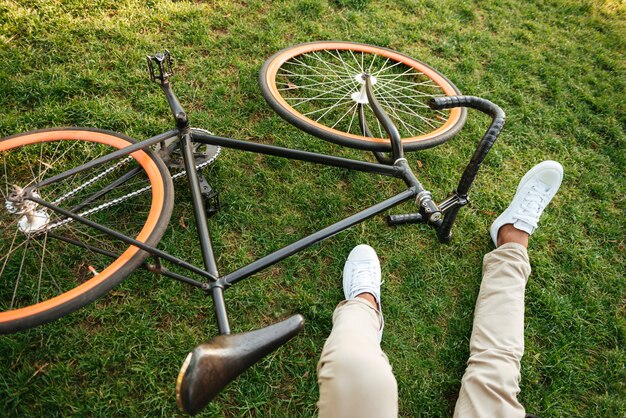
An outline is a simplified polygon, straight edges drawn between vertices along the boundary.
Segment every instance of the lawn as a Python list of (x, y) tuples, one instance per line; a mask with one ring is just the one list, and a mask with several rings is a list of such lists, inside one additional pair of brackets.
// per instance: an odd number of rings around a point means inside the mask
[[(486, 159), (471, 192), (472, 205), (461, 210), (450, 245), (439, 244), (426, 226), (387, 227), (382, 216), (372, 219), (284, 261), (227, 291), (226, 296), (233, 331), (253, 330), (299, 312), (306, 318), (305, 331), (237, 379), (206, 409), (205, 416), (315, 416), (317, 395), (315, 364), (330, 328), (332, 311), (342, 297), (341, 272), (347, 253), (358, 243), (370, 243), (380, 255), (384, 277), (383, 304), (386, 322), (383, 344), (398, 380), (401, 416), (451, 416), (468, 354), (473, 311), (480, 283), (482, 256), (493, 248), (486, 229), (512, 197), (520, 177), (533, 165), (548, 158), (561, 162), (566, 172), (562, 188), (545, 214), (529, 248), (533, 271), (526, 292), (526, 350), (522, 365), (521, 401), (528, 411), (542, 416), (626, 417), (625, 273), (626, 69), (626, 8), (620, 0), (465, 1), (439, 0), (148, 1), (0, 0), (0, 136), (52, 126), (88, 126), (122, 132), (141, 140), (171, 128), (170, 113), (159, 87), (148, 81), (144, 55), (167, 48), (176, 59), (173, 85), (193, 124), (224, 136), (372, 161), (372, 153), (341, 147), (304, 134), (273, 113), (262, 97), (256, 78), (263, 62), (277, 50), (304, 41), (339, 39), (388, 47), (428, 63), (446, 75), (463, 93), (484, 97), (498, 104), (508, 113), (505, 130)], [(177, 372), (188, 351), (217, 333), (211, 302), (202, 292), (140, 270), (95, 303), (53, 323), (0, 339), (0, 416), (176, 416), (174, 388)], [(221, 194), (224, 209), (210, 221), (220, 272), (227, 273), (320, 228), (400, 191), (403, 183), (380, 177), (226, 150), (206, 175)], [(453, 189), (489, 119), (472, 110), (463, 132), (441, 146), (407, 155), (422, 182), (439, 201)], [(203, 261), (195, 243), (192, 213), (184, 183), (177, 183), (177, 205), (160, 247), (200, 265)], [(413, 210), (409, 203), (392, 213)]]

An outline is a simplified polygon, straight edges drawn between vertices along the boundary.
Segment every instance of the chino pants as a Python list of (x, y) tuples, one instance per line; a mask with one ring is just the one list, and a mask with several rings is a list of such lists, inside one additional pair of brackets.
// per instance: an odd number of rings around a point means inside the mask
[[(473, 326), (470, 342), (470, 354), (454, 413), (454, 417), (524, 417), (524, 407), (517, 401), (520, 377), (520, 363), (524, 350), (524, 292), (530, 269), (527, 252), (523, 246), (515, 243), (506, 243), (485, 256), (483, 262), (483, 276), (475, 309)], [(379, 343), (379, 330), (383, 320), (376, 309), (363, 299), (358, 299), (340, 302), (333, 315), (333, 329), (324, 346), (317, 368), (320, 396), (318, 407), (320, 417), (358, 418), (375, 418), (396, 417), (398, 413), (397, 384), (390, 364)]]

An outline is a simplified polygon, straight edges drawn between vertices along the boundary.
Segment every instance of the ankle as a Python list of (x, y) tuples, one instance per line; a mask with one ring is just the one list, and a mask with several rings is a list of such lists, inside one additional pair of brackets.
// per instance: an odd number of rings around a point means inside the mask
[(509, 243), (517, 243), (527, 248), (528, 246), (529, 234), (526, 232), (518, 229), (512, 224), (505, 224), (498, 230), (497, 241), (498, 241), (497, 245), (498, 247), (504, 244)]
[(377, 302), (375, 296), (370, 293), (362, 293), (358, 295), (355, 297), (366, 300), (368, 302), (377, 310), (379, 310), (379, 307)]

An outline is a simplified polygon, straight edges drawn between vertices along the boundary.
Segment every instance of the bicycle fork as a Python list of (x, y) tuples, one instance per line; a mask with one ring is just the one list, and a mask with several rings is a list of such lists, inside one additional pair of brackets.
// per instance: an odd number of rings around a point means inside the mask
[(372, 89), (372, 77), (366, 73), (362, 75), (364, 82), (363, 88), (367, 98), (362, 92), (354, 99), (358, 101), (360, 126), (364, 136), (373, 137), (366, 123), (364, 112), (364, 106), (368, 104), (387, 133), (391, 143), (391, 156), (387, 157), (383, 153), (374, 152), (376, 159), (382, 164), (389, 164), (401, 168), (402, 177), (408, 187), (414, 187), (417, 191), (415, 202), (419, 209), (417, 213), (388, 216), (387, 221), (390, 226), (412, 223), (426, 223), (436, 229), (438, 240), (443, 243), (451, 242), (452, 236), (451, 229), (460, 208), (470, 203), (468, 193), (482, 163), (504, 126), (505, 122), (505, 113), (501, 108), (488, 100), (472, 96), (453, 96), (433, 98), (429, 104), (432, 109), (437, 110), (448, 109), (458, 107), (469, 107), (480, 111), (488, 115), (492, 118), (491, 124), (483, 136), (462, 175), (457, 189), (451, 192), (447, 198), (437, 205), (432, 199), (432, 194), (422, 186), (413, 173), (405, 158), (401, 139), (397, 129), (377, 100)]

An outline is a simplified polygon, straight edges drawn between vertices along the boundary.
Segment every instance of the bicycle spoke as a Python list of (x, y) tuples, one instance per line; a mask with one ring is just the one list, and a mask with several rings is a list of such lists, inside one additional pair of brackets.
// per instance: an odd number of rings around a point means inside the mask
[(0, 277), (3, 277), (4, 270), (6, 266), (10, 256), (13, 252), (13, 247), (15, 243), (15, 241), (18, 235), (18, 233), (17, 228), (11, 242), (9, 249), (4, 257), (4, 261), (1, 269), (0, 270)]
[[(380, 97), (391, 98), (398, 100), (398, 98), (407, 99), (411, 103), (401, 102), (410, 107), (414, 106), (418, 108), (422, 108), (429, 109), (431, 113), (438, 114), (442, 116), (447, 116), (446, 111), (438, 110), (433, 110), (426, 104), (420, 100), (418, 100), (421, 96), (408, 96), (401, 94), (396, 94), (385, 96), (387, 95), (380, 95)], [(387, 93), (383, 88), (380, 89)], [(440, 95), (436, 95), (435, 97), (440, 97)]]
[(338, 69), (343, 70), (344, 68), (333, 63), (330, 63), (322, 59), (316, 55), (311, 55), (306, 58), (314, 59), (324, 64), (324, 67), (320, 66), (315, 66), (303, 61), (298, 58), (294, 58), (290, 60), (287, 64), (301, 66), (314, 71), (318, 75), (323, 77), (327, 77), (330, 75), (325, 71), (329, 70), (333, 73), (331, 76), (342, 78), (346, 78), (346, 75), (336, 71), (335, 69), (331, 68), (331, 65)]
[[(334, 62), (321, 58), (317, 52), (318, 51), (313, 51), (309, 56), (323, 63), (329, 70), (331, 65), (343, 71), (344, 77), (350, 78), (351, 75), (358, 74), (358, 71), (354, 70), (353, 72), (349, 71), (347, 67), (344, 62), (342, 66)], [(334, 55), (329, 51), (325, 51), (332, 56)], [(331, 69), (335, 74), (340, 74), (335, 71)], [(341, 62), (342, 61), (340, 57)]]
[(41, 285), (43, 272), (45, 253), (46, 253), (47, 233), (44, 237), (43, 248), (41, 258), (40, 268), (37, 286), (37, 294), (36, 301), (38, 302), (40, 301), (40, 297)]
[[(45, 165), (46, 168), (36, 176), (35, 176), (33, 172), (33, 180), (26, 185), (25, 187), (29, 186), (34, 183), (41, 181), (46, 173), (56, 164), (63, 158), (67, 155), (67, 153), (75, 146), (74, 142), (69, 148), (65, 150), (63, 154), (59, 156), (56, 160), (51, 163)], [(57, 148), (58, 148), (60, 144), (61, 143), (57, 144)], [(29, 168), (31, 168), (30, 166), (29, 164)]]
[[(281, 68), (282, 73), (278, 74), (279, 77), (282, 77), (290, 81), (292, 77), (299, 78), (315, 83), (319, 82), (320, 78), (319, 76), (313, 76), (302, 74), (296, 73), (283, 68)], [(336, 80), (337, 84), (344, 84), (347, 79), (343, 79)], [(336, 83), (333, 81), (329, 81), (331, 85)], [(288, 89), (287, 89), (286, 92), (293, 91)]]
[[(383, 100), (381, 100), (384, 104), (386, 107), (395, 109), (394, 110), (394, 111), (408, 116), (414, 117), (418, 119), (431, 128), (435, 128), (434, 127), (426, 118), (422, 117), (414, 112), (405, 110), (398, 107), (394, 107), (390, 105), (387, 101)], [(402, 106), (402, 103), (396, 103), (398, 104)], [(422, 130), (421, 130), (421, 132), (426, 132)]]
[(347, 132), (350, 133), (352, 132), (351, 129), (352, 126), (355, 118), (358, 112), (358, 105), (357, 103), (355, 110), (352, 115), (351, 120), (350, 118), (350, 123), (348, 127)]
[(359, 66), (359, 62), (354, 54), (352, 50), (349, 50), (349, 52), (352, 57), (354, 61), (357, 65), (359, 70), (359, 73), (363, 73), (363, 69), (362, 62)]
[[(27, 166), (30, 171), (33, 178), (33, 179), (37, 178), (32, 168), (28, 163)], [(24, 160), (26, 161), (28, 157), (28, 156), (25, 151), (24, 148), (20, 148), (21, 153), (24, 155)]]
[[(5, 258), (7, 261), (10, 257), (12, 255), (16, 252), (21, 248), (26, 245), (27, 241), (28, 240), (25, 240), (21, 242), (16, 246), (11, 247), (9, 252), (6, 254)], [(21, 234), (19, 230), (16, 229), (16, 236), (17, 236)]]
[[(428, 105), (409, 96), (405, 96), (400, 94), (391, 94), (386, 88), (381, 86), (378, 93), (376, 97), (381, 98), (388, 100), (392, 100), (410, 107), (413, 106), (417, 108), (424, 109), (431, 109)], [(410, 103), (408, 104), (399, 99), (405, 99), (403, 98), (409, 99)]]
[[(329, 96), (324, 97), (304, 98), (291, 98), (288, 100), (293, 101), (322, 101), (327, 100), (325, 101), (332, 100), (340, 100), (344, 98), (346, 94), (345, 90), (343, 90), (339, 92), (343, 92), (344, 94), (339, 96), (335, 96), (327, 97)], [(349, 94), (352, 91), (348, 91)]]
[[(54, 276), (50, 271), (45, 263), (42, 264), (44, 270), (48, 273), (46, 277), (56, 288), (60, 293), (62, 290), (61, 286), (59, 285)], [(47, 248), (43, 248), (43, 252), (44, 254), (48, 254), (50, 257), (54, 257), (54, 253), (53, 255)], [(43, 244), (39, 243), (37, 239), (36, 239), (32, 241), (41, 246)], [(46, 234), (46, 241), (50, 234)]]
[(353, 110), (355, 110), (358, 104), (355, 102), (352, 107), (349, 108), (331, 127), (332, 128), (333, 128), (342, 120)]
[[(280, 72), (288, 80), (290, 75), (310, 81), (302, 85), (282, 83), (285, 87), (279, 90), (288, 92), (307, 91), (314, 94), (310, 96), (300, 96), (286, 97), (287, 101), (294, 107), (320, 102), (325, 104), (303, 112), (304, 116), (311, 117), (315, 115), (315, 119), (318, 123), (341, 106), (346, 105), (346, 109), (334, 114), (328, 124), (331, 129), (335, 129), (345, 120), (347, 124), (346, 132), (351, 132), (356, 114), (356, 102), (352, 102), (348, 96), (354, 92), (358, 92), (361, 87), (354, 77), (365, 72), (365, 54), (361, 53), (358, 58), (352, 50), (343, 51), (333, 50), (322, 52), (325, 56), (316, 51), (291, 59), (287, 64), (306, 70), (307, 74), (286, 70)], [(421, 129), (401, 115), (405, 115), (419, 120), (431, 129), (436, 127), (441, 121), (419, 114), (413, 107), (427, 110), (431, 114), (435, 114), (422, 99), (442, 94), (428, 93), (419, 88), (439, 89), (429, 78), (424, 81), (416, 81), (417, 78), (426, 76), (410, 67), (406, 67), (401, 61), (392, 61), (388, 58), (380, 58), (379, 63), (375, 55), (369, 63), (368, 71), (379, 81), (375, 84), (376, 97), (385, 105), (387, 111), (410, 136), (427, 133), (427, 129)], [(381, 124), (376, 120), (378, 132), (384, 138)]]
[[(337, 84), (345, 84), (345, 80), (341, 79), (342, 80), (326, 81), (322, 81), (314, 83), (303, 85), (293, 85), (296, 87), (278, 88), (279, 91), (300, 90), (307, 90), (320, 91), (317, 89), (311, 89), (311, 87), (320, 86), (327, 86)], [(289, 86), (289, 83), (285, 83), (277, 82), (277, 84), (283, 84)]]
[[(372, 55), (372, 60), (369, 67), (367, 72), (370, 74), (372, 74), (372, 68), (374, 64), (374, 63), (378, 57), (376, 55)], [(386, 58), (385, 63), (383, 63), (383, 65), (384, 67), (389, 60), (389, 58)]]
[[(334, 78), (342, 80), (347, 80), (351, 77), (343, 75), (336, 73), (331, 75), (314, 71), (313, 75), (295, 72), (292, 70), (282, 67), (280, 71), (288, 73), (290, 75), (317, 80), (321, 77), (326, 78)], [(305, 64), (300, 64), (289, 61), (289, 65), (306, 67), (307, 69), (311, 69), (311, 67)], [(285, 74), (279, 74), (277, 75), (286, 76)]]
[(330, 77), (334, 78), (342, 79), (346, 79), (347, 76), (336, 71), (325, 61), (321, 60), (315, 56), (312, 56), (318, 59), (322, 63), (323, 63), (326, 68), (322, 67), (314, 66), (308, 63), (306, 63), (296, 58), (295, 58), (289, 62), (294, 65), (299, 65), (313, 71), (317, 75), (321, 77), (326, 78), (330, 76), (327, 71), (331, 71)]
[[(128, 246), (90, 227), (28, 202), (26, 197), (16, 199), (11, 208), (0, 208), (0, 312), (22, 308), (45, 301), (70, 290), (94, 276), (86, 269), (90, 264), (102, 272), (112, 261), (105, 251), (93, 251), (97, 248), (118, 252)], [(64, 179), (35, 190), (40, 198), (128, 236), (137, 236), (151, 207), (151, 182), (138, 163), (133, 156), (123, 156), (89, 170), (75, 173)], [(6, 196), (13, 192), (14, 184), (22, 189), (117, 149), (113, 145), (80, 139), (29, 142), (2, 152), (2, 166), (0, 172), (4, 177), (0, 186), (0, 192), (5, 201), (0, 203), (6, 207)], [(48, 238), (53, 229), (76, 238), (87, 245), (79, 246)]]
[[(387, 110), (391, 112), (391, 117), (394, 118), (402, 124), (404, 128), (408, 131), (411, 136), (414, 136), (415, 134), (414, 132), (422, 133), (420, 130), (404, 121), (404, 119), (399, 116), (396, 111), (397, 110), (392, 107), (387, 107)], [(414, 131), (411, 131), (410, 127), (414, 129)]]
[[(419, 119), (430, 126), (431, 128), (435, 128), (437, 126), (430, 121), (437, 122), (435, 120), (427, 118), (417, 113), (400, 101), (392, 97), (389, 98), (407, 110), (396, 108), (394, 109), (399, 112), (415, 117)], [(387, 99), (380, 99), (390, 107), (392, 107)]]
[(377, 86), (382, 89), (385, 89), (387, 93), (393, 96), (397, 96), (393, 93), (399, 92), (408, 91), (415, 94), (414, 96), (405, 96), (408, 97), (430, 98), (440, 96), (440, 94), (431, 94), (423, 92), (418, 91), (413, 88), (413, 86), (399, 86), (401, 87), (396, 86), (392, 83), (378, 83)]
[[(344, 61), (342, 55), (339, 51), (335, 51), (336, 55), (339, 59), (346, 72), (346, 74), (355, 74), (353, 75), (359, 74), (359, 70), (351, 66)], [(331, 50), (327, 52), (332, 56), (333, 55), (334, 55)]]
[(331, 82), (324, 81), (317, 83), (313, 83), (305, 85), (299, 85), (292, 82), (286, 83), (282, 83), (289, 86), (289, 87), (281, 89), (281, 91), (296, 93), (319, 92), (327, 92), (328, 88), (343, 87), (347, 89), (351, 89), (356, 86), (353, 84), (346, 83), (345, 80), (340, 80), (338, 81), (329, 81)]
[(28, 248), (30, 239), (27, 238), (25, 247), (23, 253), (15, 285), (14, 290), (9, 309), (13, 309), (14, 304), (17, 293), (17, 289), (18, 289), (25, 258), (27, 253)]
[(341, 102), (337, 102), (329, 106), (322, 108), (313, 110), (313, 111), (306, 113), (304, 113), (304, 116), (307, 116), (324, 111), (326, 111), (324, 114), (325, 114), (330, 110), (331, 110), (339, 105), (351, 103), (351, 99), (345, 99)]
[[(325, 93), (315, 96), (311, 98), (306, 99), (294, 105), (294, 107), (310, 101), (323, 96), (326, 94), (334, 92), (344, 88), (344, 86), (342, 86), (332, 89)], [(348, 93), (345, 95), (349, 94), (351, 93)]]
[[(379, 75), (380, 74), (384, 72), (382, 71), (387, 71), (399, 65), (403, 65), (403, 63), (399, 61), (388, 67), (387, 66), (383, 66), (380, 70), (373, 74), (373, 76), (378, 77)], [(386, 63), (390, 60), (388, 59), (387, 59)]]

